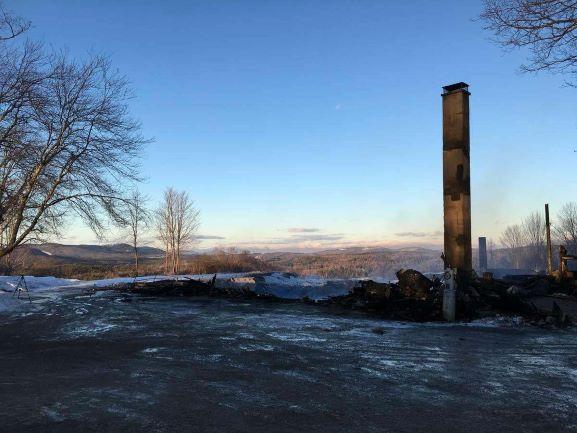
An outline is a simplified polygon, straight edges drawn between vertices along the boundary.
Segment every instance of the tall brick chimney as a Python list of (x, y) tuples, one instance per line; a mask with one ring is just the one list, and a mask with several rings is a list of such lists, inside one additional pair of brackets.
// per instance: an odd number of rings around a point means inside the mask
[(469, 97), (468, 84), (461, 82), (443, 87), (443, 163), (444, 219), (444, 251), (446, 267), (455, 268), (464, 276), (469, 274), (472, 268), (471, 223), (470, 178), (470, 169), (469, 104)]

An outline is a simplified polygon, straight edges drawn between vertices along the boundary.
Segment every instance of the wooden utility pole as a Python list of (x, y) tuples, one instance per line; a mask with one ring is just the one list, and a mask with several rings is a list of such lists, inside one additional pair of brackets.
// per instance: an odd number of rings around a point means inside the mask
[(546, 270), (548, 275), (552, 275), (553, 270), (552, 267), (552, 249), (551, 234), (550, 225), (549, 208), (549, 204), (545, 204), (545, 211), (546, 233), (547, 251), (547, 255)]

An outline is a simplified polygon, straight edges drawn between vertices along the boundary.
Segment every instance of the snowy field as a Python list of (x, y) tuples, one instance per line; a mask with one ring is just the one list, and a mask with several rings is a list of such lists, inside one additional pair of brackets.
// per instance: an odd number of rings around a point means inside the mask
[[(0, 432), (107, 432), (130, 431), (167, 432), (305, 432), (414, 432), (418, 431), (525, 432), (577, 431), (577, 330), (549, 331), (500, 322), (479, 322), (465, 325), (415, 324), (384, 321), (341, 310), (304, 305), (194, 298), (152, 298), (102, 291), (92, 295), (86, 289), (96, 285), (109, 285), (111, 281), (85, 282), (44, 278), (28, 278), (33, 303), (11, 297), (16, 278), (0, 278), (0, 382)], [(348, 286), (317, 279), (301, 280), (275, 275), (266, 282), (271, 289), (284, 294), (325, 296)], [(234, 278), (237, 284), (251, 284), (244, 275), (227, 275), (219, 278)]]

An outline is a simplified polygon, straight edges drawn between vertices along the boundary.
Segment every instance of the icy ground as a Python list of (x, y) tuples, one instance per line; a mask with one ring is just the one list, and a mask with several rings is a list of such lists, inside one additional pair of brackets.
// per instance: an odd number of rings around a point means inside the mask
[[(92, 296), (77, 281), (31, 280), (33, 303), (14, 300), (8, 292), (0, 296), (14, 303), (0, 311), (0, 432), (230, 432), (420, 432), (538, 432), (577, 431), (577, 330), (553, 331), (495, 323), (464, 325), (424, 325), (383, 321), (335, 309), (255, 301), (250, 303), (198, 298), (160, 299), (121, 295), (108, 290)], [(0, 288), (10, 289), (10, 281), (0, 279)]]

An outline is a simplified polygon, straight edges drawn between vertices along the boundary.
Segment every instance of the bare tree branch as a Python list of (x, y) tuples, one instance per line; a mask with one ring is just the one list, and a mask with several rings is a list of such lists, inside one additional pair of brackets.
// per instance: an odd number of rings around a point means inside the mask
[(0, 2), (0, 42), (9, 40), (17, 37), (28, 30), (30, 27), (30, 22), (26, 21), (22, 18), (14, 15), (10, 12), (6, 10)]
[(485, 0), (481, 19), (487, 23), (485, 28), (493, 32), (497, 43), (506, 48), (517, 48), (528, 47), (530, 55), (527, 63), (521, 66), (522, 71), (531, 72), (545, 70), (556, 72), (573, 74), (577, 73), (577, 0)]
[[(104, 231), (106, 219), (126, 223), (123, 213), (127, 185), (138, 181), (139, 155), (146, 140), (140, 135), (140, 124), (129, 116), (128, 106), (132, 94), (126, 79), (111, 68), (108, 59), (102, 56), (93, 56), (84, 61), (74, 61), (62, 53), (47, 55), (38, 44), (25, 43), (21, 46), (8, 46), (0, 37), (0, 257), (10, 254), (16, 247), (31, 238), (42, 238), (58, 233), (67, 214), (75, 211), (99, 236)], [(24, 28), (21, 21), (12, 20), (9, 27), (15, 36)], [(12, 18), (0, 9), (0, 35), (2, 31), (2, 22)]]

